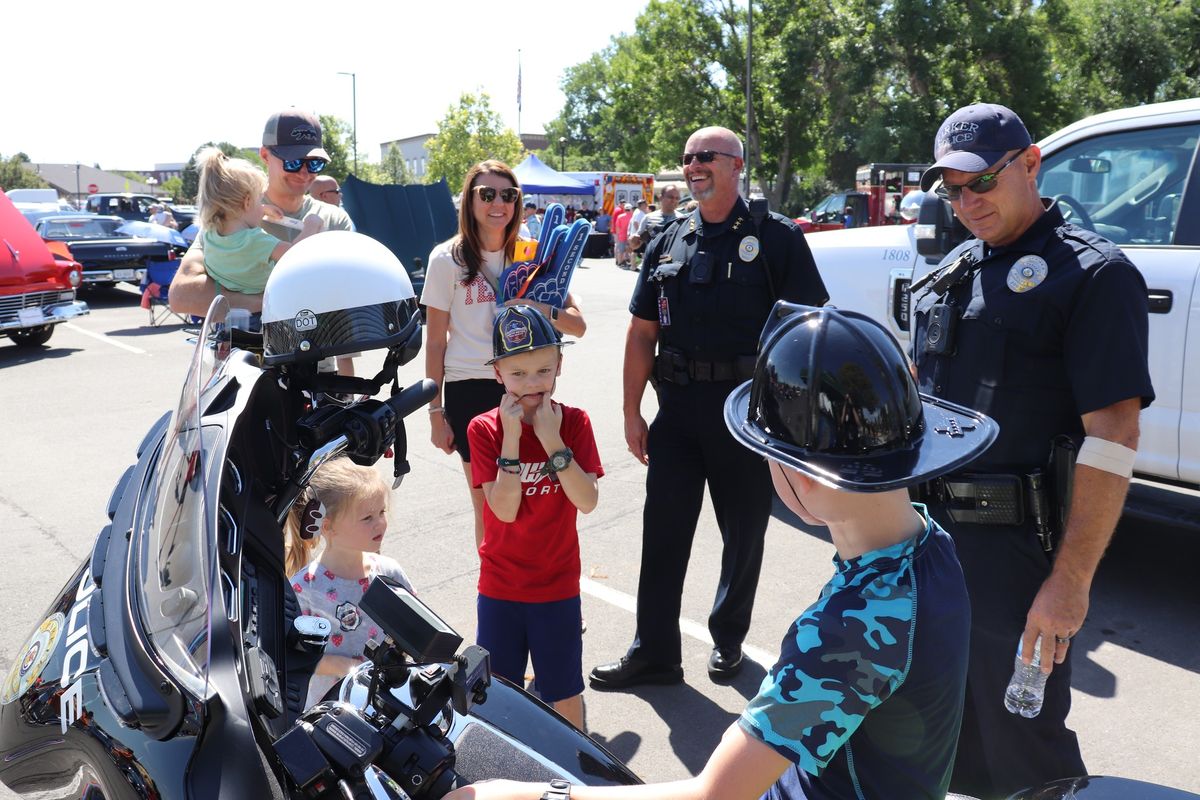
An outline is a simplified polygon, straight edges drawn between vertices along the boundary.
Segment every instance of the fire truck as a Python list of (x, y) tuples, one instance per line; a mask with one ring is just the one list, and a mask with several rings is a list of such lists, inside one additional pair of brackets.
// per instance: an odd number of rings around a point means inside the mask
[(919, 191), (920, 177), (929, 164), (885, 163), (869, 163), (856, 169), (855, 189), (838, 192), (828, 196), (806, 215), (795, 220), (805, 232), (812, 232), (846, 228), (908, 223), (914, 221), (901, 213), (902, 199), (913, 190)]

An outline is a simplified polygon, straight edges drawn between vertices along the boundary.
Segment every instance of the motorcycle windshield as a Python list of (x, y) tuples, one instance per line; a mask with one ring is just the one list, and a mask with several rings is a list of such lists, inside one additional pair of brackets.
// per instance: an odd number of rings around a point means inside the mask
[(147, 637), (168, 671), (197, 697), (206, 697), (211, 625), (210, 608), (215, 520), (215, 498), (210, 498), (211, 470), (219, 468), (219, 459), (212, 455), (220, 446), (221, 429), (218, 425), (201, 426), (201, 414), (205, 391), (219, 382), (231, 349), (228, 329), (224, 324), (228, 309), (227, 300), (219, 296), (212, 304), (199, 335), (177, 407), (168, 431), (150, 489), (150, 501), (142, 507), (150, 519), (140, 527), (137, 556), (140, 614)]

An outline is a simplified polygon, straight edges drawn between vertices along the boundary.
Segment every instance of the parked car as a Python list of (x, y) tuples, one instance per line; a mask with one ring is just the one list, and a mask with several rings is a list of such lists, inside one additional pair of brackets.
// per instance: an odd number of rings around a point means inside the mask
[(76, 289), (80, 285), (82, 269), (78, 263), (54, 256), (30, 224), (6, 196), (0, 196), (0, 335), (6, 336), (19, 346), (30, 347), (44, 345), (51, 337), (55, 324), (90, 313), (87, 304), (76, 300)]
[(177, 255), (176, 249), (165, 243), (143, 238), (131, 237), (117, 231), (127, 220), (117, 216), (85, 216), (66, 215), (45, 217), (38, 220), (36, 230), (41, 237), (48, 242), (66, 246), (71, 258), (82, 265), (84, 285), (112, 284), (119, 281), (141, 284), (148, 261), (173, 260)]
[[(1200, 314), (1200, 98), (1116, 110), (1088, 117), (1037, 142), (1044, 156), (1037, 184), (1042, 195), (1053, 199), (1070, 221), (1101, 234), (1120, 246), (1142, 273), (1148, 288), (1151, 374), (1157, 400), (1140, 414), (1141, 435), (1135, 469), (1138, 477), (1175, 486), (1200, 487)], [(908, 288), (913, 278), (925, 274), (968, 235), (946, 202), (929, 193), (923, 201), (916, 224), (809, 234), (807, 240), (834, 304), (871, 315), (888, 325), (899, 338), (908, 339), (910, 323)], [(1151, 513), (1197, 528), (1200, 524), (1164, 508), (1153, 510), (1133, 509), (1144, 516)]]
[(86, 211), (96, 214), (118, 216), (127, 220), (148, 221), (150, 214), (150, 207), (155, 204), (163, 204), (176, 220), (178, 229), (182, 230), (193, 222), (197, 213), (195, 206), (171, 203), (167, 200), (150, 195), (125, 192), (127, 193), (101, 193), (88, 195), (85, 206)]

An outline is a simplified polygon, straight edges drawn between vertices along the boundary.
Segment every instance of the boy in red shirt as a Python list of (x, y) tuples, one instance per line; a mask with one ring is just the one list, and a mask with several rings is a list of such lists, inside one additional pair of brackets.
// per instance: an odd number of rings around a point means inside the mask
[(473, 485), (485, 492), (484, 535), (480, 553), (477, 642), (491, 653), (491, 671), (521, 686), (527, 659), (532, 659), (541, 698), (577, 727), (583, 729), (582, 637), (577, 512), (590, 513), (598, 500), (598, 479), (603, 473), (590, 421), (585, 411), (551, 401), (562, 360), (560, 335), (540, 312), (530, 306), (519, 305), (505, 308), (494, 321), (492, 362), (498, 380), (507, 389), (498, 408), (475, 417), (468, 426)]

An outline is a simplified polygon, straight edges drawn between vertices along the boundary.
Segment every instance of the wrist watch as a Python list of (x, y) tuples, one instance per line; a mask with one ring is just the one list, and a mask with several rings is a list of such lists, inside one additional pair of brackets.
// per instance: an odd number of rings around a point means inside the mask
[(565, 448), (557, 451), (549, 456), (546, 466), (547, 473), (556, 473), (566, 469), (573, 460), (573, 451), (569, 448)]
[(559, 318), (559, 308), (552, 306), (550, 308), (550, 318), (551, 322), (556, 322)]
[(542, 794), (540, 800), (570, 800), (571, 787), (571, 783), (565, 780), (559, 779), (553, 779), (549, 782), (550, 788)]

